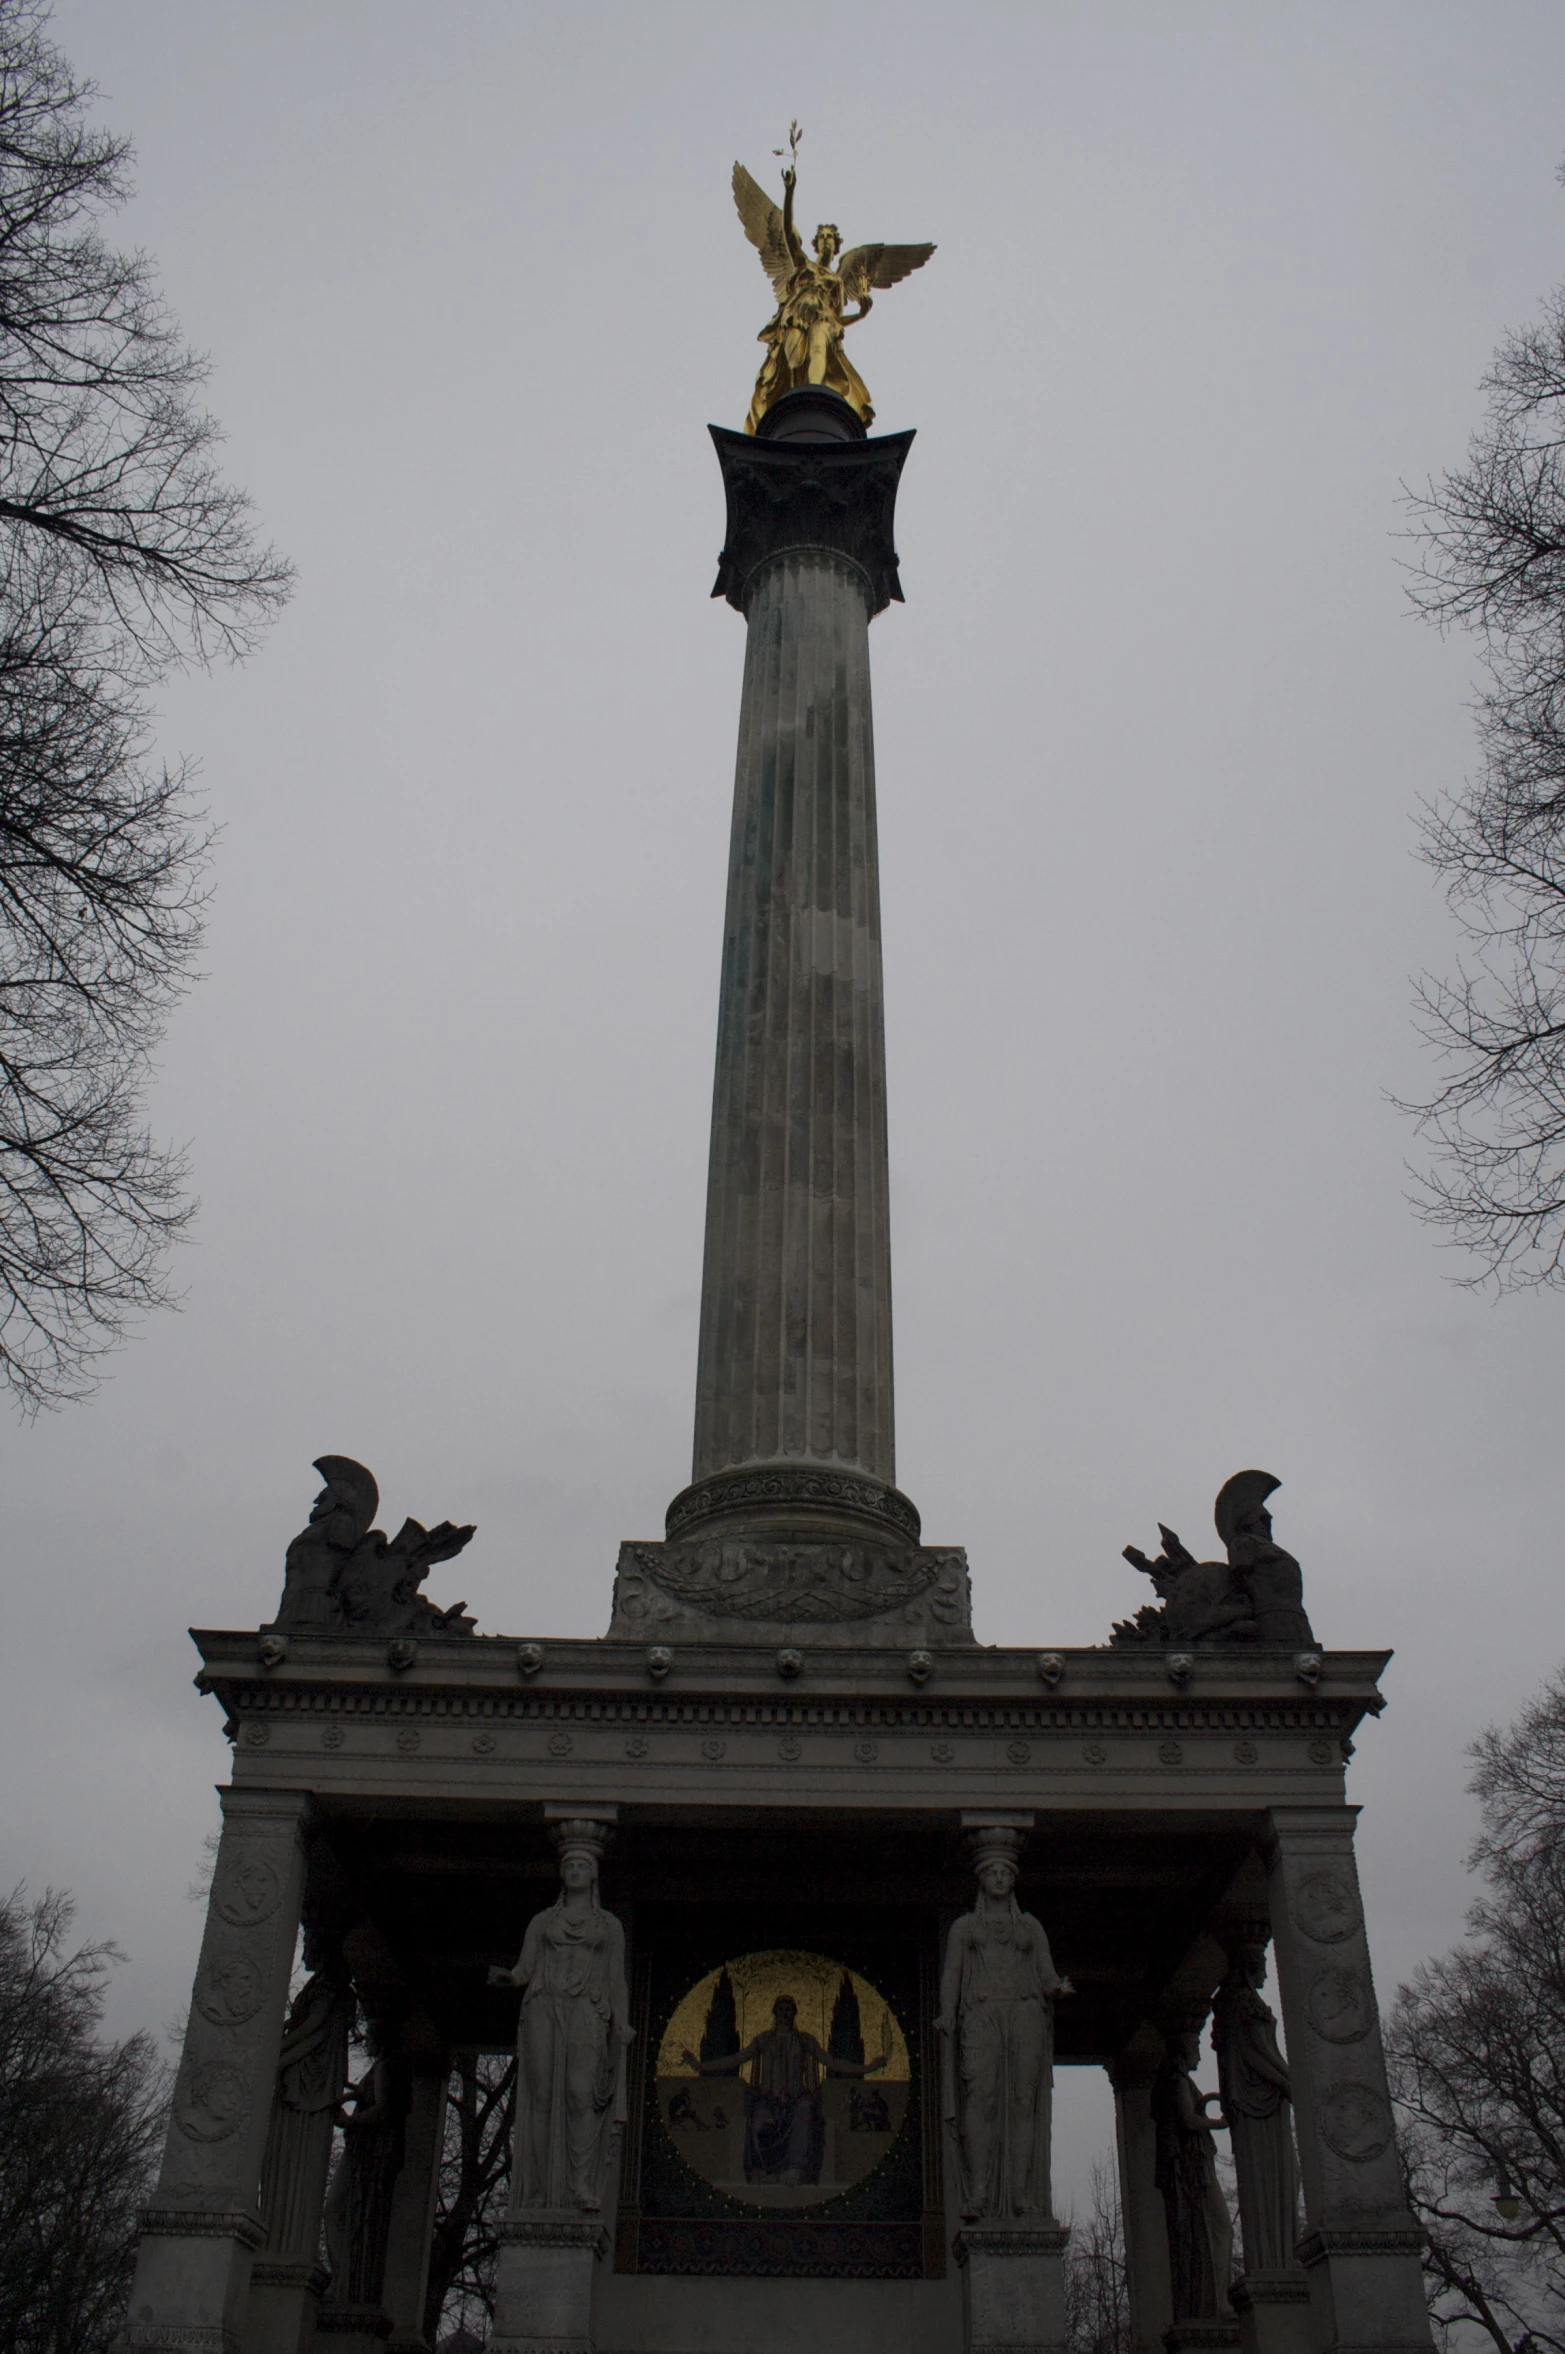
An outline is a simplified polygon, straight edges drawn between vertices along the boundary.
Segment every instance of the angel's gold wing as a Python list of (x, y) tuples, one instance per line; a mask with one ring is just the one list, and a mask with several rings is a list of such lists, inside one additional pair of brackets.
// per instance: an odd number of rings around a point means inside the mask
[(924, 265), (936, 249), (935, 244), (897, 245), (877, 243), (858, 246), (844, 254), (838, 266), (838, 274), (847, 299), (862, 301), (871, 291), (890, 287)]
[(795, 266), (784, 236), (782, 211), (755, 181), (742, 164), (735, 162), (732, 183), (736, 204), (745, 233), (758, 250), (764, 267), (779, 297)]

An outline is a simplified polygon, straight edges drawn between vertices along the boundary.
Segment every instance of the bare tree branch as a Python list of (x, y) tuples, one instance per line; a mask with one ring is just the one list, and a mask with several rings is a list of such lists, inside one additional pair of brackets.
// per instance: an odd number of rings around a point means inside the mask
[(94, 94), (45, 38), (46, 10), (35, 0), (0, 0), (0, 1378), (25, 1410), (82, 1397), (134, 1316), (170, 1301), (167, 1252), (190, 1218), (181, 1155), (153, 1141), (142, 1111), (151, 1058), (197, 953), (209, 832), (183, 770), (154, 762), (145, 691), (174, 665), (246, 654), (288, 590), (287, 567), (253, 541), (249, 505), (216, 471), (217, 427), (195, 401), (207, 372), (160, 300), (146, 256), (111, 251), (96, 223), (128, 196), (128, 143), (84, 121)]
[(150, 2037), (138, 2034), (117, 2045), (98, 2040), (105, 1972), (120, 1956), (108, 1944), (69, 1950), (71, 1900), (54, 1890), (29, 1905), (20, 1888), (0, 1903), (0, 2344), (21, 2354), (106, 2354), (123, 2320), (135, 2250), (138, 2206), (150, 2188), (165, 2117), (166, 2076)]
[(1507, 1731), (1491, 1729), (1473, 1749), (1483, 1826), (1469, 1862), (1484, 1875), (1485, 1891), (1468, 1913), (1468, 1941), (1420, 1969), (1400, 1991), (1387, 2027), (1387, 2048), (1412, 2202), (1429, 2235), (1425, 2264), (1433, 2316), (1446, 2334), (1476, 2324), (1506, 2354), (1525, 2336), (1539, 2349), (1565, 2339), (1565, 1675), (1559, 1675)]

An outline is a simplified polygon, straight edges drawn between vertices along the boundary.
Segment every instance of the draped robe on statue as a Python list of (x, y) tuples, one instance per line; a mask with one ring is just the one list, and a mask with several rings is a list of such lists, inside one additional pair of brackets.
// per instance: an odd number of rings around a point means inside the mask
[(824, 2153), (824, 2120), (818, 2087), (827, 2056), (813, 2037), (795, 2028), (778, 2026), (757, 2037), (738, 2058), (750, 2061), (751, 2073), (744, 2087), (746, 2120), (744, 2167), (746, 2181), (768, 2182), (786, 2178), (801, 2184), (818, 2184)]
[(954, 2050), (947, 2047), (945, 2114), (958, 2130), (965, 2184), (964, 2215), (1037, 2220), (1051, 2215), (1050, 2148), (1052, 2107), (1053, 1999), (1061, 1986), (1043, 1927), (1010, 1897), (999, 1911), (977, 1909), (954, 1924), (948, 1945), (942, 2009), (955, 2020)]
[(518, 2030), (518, 2128), (516, 2148), (521, 2176), (515, 2206), (594, 2210), (600, 2205), (611, 2127), (625, 2118), (622, 2058), (612, 2027), (627, 2011), (623, 1933), (617, 1918), (597, 1907), (572, 1920), (562, 1899), (533, 1918), (526, 1931), (516, 1976), (525, 1983)]

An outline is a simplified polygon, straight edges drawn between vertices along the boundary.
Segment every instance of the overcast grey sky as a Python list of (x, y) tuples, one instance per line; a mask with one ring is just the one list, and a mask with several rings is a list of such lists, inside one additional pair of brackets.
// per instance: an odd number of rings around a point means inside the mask
[(8, 1571), (0, 1665), (3, 1872), (75, 1888), (85, 1931), (123, 1942), (116, 2027), (182, 2008), (200, 1925), (184, 1896), (228, 1756), (182, 1629), (269, 1617), (323, 1449), (359, 1455), (380, 1477), (386, 1519), (476, 1519), (478, 1539), (431, 1587), (518, 1636), (602, 1632), (617, 1541), (654, 1534), (688, 1466), (709, 1090), (742, 623), (708, 596), (723, 514), (706, 421), (742, 422), (769, 299), (726, 189), (804, 120), (800, 209), (858, 239), (939, 240), (930, 268), (880, 301), (854, 348), (887, 430), (918, 427), (898, 516), (907, 604), (875, 625), (902, 1477), (933, 1541), (967, 1544), (983, 1640), (1083, 1644), (1145, 1596), (1119, 1552), (1166, 1520), (1203, 1551), (1221, 1478), (1263, 1464), (1322, 1639), (1398, 1651), (1351, 1775), (1382, 1991), (1462, 1922), (1465, 1743), (1558, 1659), (1565, 1299), (1471, 1297), (1403, 1202), (1409, 1136), (1385, 1098), (1429, 1083), (1410, 1025), (1408, 974), (1452, 955), (1451, 923), (1414, 856), (1413, 808), (1468, 765), (1471, 654), (1408, 617), (1398, 569), (1398, 487), (1461, 457), (1490, 349), (1565, 273), (1565, 17), (1556, 1), (819, 6), (61, 0), (56, 35), (139, 148), (139, 194), (122, 234), (152, 251), (190, 337), (211, 351), (230, 467), (300, 571), (297, 600), (253, 666), (166, 692), (163, 744), (196, 757), (224, 829), (205, 978), (169, 1036), (155, 1112), (190, 1143), (203, 1206), (184, 1312), (147, 1328), (93, 1404), (0, 1436)]

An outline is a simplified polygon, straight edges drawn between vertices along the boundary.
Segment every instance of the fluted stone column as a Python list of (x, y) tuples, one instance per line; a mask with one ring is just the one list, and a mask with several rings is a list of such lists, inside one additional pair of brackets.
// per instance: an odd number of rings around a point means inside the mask
[(713, 1105), (692, 1489), (675, 1502), (669, 1526), (773, 1525), (804, 1533), (857, 1519), (865, 1531), (917, 1539), (917, 1514), (895, 1492), (889, 1211), (881, 947), (868, 622), (899, 591), (891, 529), (896, 483), (911, 434), (867, 442), (857, 419), (834, 395), (808, 390), (777, 404), (758, 439), (715, 431), (729, 497), (729, 530), (718, 587), (747, 617)]
[(756, 581), (749, 604), (716, 1063), (694, 1465), (696, 1479), (746, 1462), (804, 1458), (894, 1481), (890, 1270), (883, 1002), (866, 583), (860, 568), (830, 550), (803, 547), (777, 556)]

